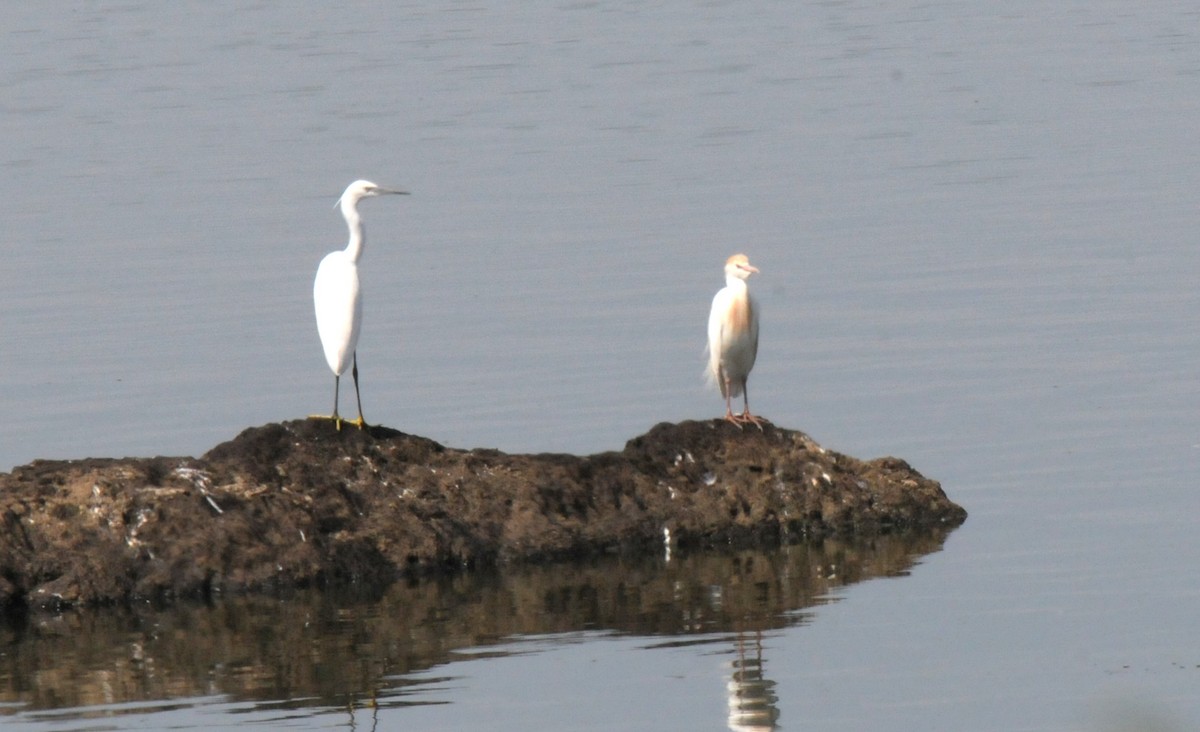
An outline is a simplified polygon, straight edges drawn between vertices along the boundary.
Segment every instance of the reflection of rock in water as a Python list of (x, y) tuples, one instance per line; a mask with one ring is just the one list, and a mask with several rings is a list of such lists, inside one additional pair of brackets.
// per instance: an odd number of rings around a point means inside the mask
[(210, 605), (179, 603), (157, 610), (149, 604), (52, 615), (34, 614), (0, 624), (4, 663), (0, 671), (0, 729), (8, 706), (34, 710), (221, 695), (234, 702), (303, 698), (299, 705), (333, 709), (350, 705), (357, 730), (371, 729), (379, 706), (410, 704), (414, 687), (407, 675), (463, 660), (462, 648), (480, 649), (523, 636), (610, 630), (690, 645), (750, 629), (743, 648), (726, 646), (739, 660), (731, 682), (747, 684), (762, 679), (761, 651), (753, 634), (807, 624), (813, 619), (807, 609), (830, 602), (832, 589), (876, 577), (906, 575), (918, 558), (940, 549), (950, 528), (938, 532), (877, 537), (863, 543), (827, 540), (770, 551), (673, 552), (669, 564), (660, 557), (606, 557), (578, 563), (511, 567), (505, 572), (473, 572), (394, 584), (378, 595), (366, 588), (283, 593), (277, 599), (258, 595), (225, 598)]
[[(779, 711), (776, 705), (778, 700), (775, 691), (776, 682), (765, 677), (762, 651), (761, 632), (755, 632), (752, 639), (745, 633), (739, 633), (737, 641), (737, 656), (730, 664), (731, 672), (727, 687), (727, 697), (729, 710), (728, 725), (731, 730), (742, 731), (774, 730), (779, 716)], [(747, 653), (747, 646), (751, 646), (752, 656)]]

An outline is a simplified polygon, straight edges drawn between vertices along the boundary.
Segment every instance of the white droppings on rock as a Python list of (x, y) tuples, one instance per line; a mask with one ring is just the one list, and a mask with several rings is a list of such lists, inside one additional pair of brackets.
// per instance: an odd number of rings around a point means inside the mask
[(199, 469), (181, 466), (173, 471), (176, 476), (189, 481), (196, 487), (202, 490), (206, 490), (211, 483), (211, 477), (207, 472)]

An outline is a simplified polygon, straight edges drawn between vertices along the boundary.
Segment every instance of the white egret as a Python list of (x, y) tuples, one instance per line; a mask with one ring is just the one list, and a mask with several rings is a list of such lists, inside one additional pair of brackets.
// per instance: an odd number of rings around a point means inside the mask
[[(724, 268), (726, 284), (713, 298), (708, 324), (709, 377), (716, 382), (726, 403), (725, 419), (739, 426), (743, 423), (753, 423), (761, 429), (761, 419), (751, 414), (748, 405), (747, 378), (755, 363), (758, 347), (759, 327), (757, 307), (749, 292), (746, 280), (759, 269), (751, 265), (746, 255), (736, 254), (728, 258)], [(732, 413), (731, 400), (740, 394), (744, 397), (744, 410), (739, 416)]]
[(335, 205), (339, 205), (349, 231), (349, 241), (345, 249), (331, 252), (322, 259), (315, 278), (313, 291), (317, 325), (326, 360), (335, 377), (335, 396), (333, 413), (330, 417), (340, 432), (342, 420), (338, 412), (338, 395), (341, 375), (351, 365), (359, 414), (353, 422), (361, 429), (365, 427), (359, 392), (356, 348), (362, 317), (362, 302), (358, 272), (358, 263), (365, 246), (365, 229), (357, 208), (359, 201), (365, 198), (388, 194), (408, 194), (404, 191), (385, 189), (367, 180), (357, 180), (348, 186)]

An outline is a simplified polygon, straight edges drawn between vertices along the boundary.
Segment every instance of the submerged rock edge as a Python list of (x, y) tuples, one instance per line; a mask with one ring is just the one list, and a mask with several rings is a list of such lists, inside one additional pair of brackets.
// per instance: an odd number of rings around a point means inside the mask
[(250, 428), (198, 458), (141, 458), (38, 461), (0, 475), (0, 608), (47, 607), (197, 597), (354, 582), (387, 583), (405, 575), (516, 561), (538, 561), (611, 552), (777, 544), (836, 536), (846, 538), (959, 526), (966, 511), (949, 500), (939, 485), (896, 457), (864, 461), (824, 449), (802, 432), (771, 426), (741, 430), (721, 420), (659, 424), (616, 451), (586, 456), (555, 454), (514, 455), (486, 449), (461, 450), (384, 427), (335, 430), (331, 421), (299, 420)]

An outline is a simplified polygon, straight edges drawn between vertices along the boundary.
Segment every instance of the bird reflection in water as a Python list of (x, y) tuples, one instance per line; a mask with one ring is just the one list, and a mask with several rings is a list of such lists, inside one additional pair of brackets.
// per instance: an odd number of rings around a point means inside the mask
[(349, 718), (346, 728), (353, 732), (358, 732), (359, 728), (357, 713), (360, 708), (370, 709), (370, 719), (369, 732), (377, 732), (379, 720), (379, 705), (376, 697), (378, 692), (372, 687), (369, 699), (362, 702), (359, 702), (352, 698), (348, 703), (346, 708)]
[(761, 631), (740, 631), (737, 636), (736, 645), (737, 655), (730, 663), (730, 676), (727, 684), (728, 718), (728, 728), (737, 732), (758, 732), (776, 729), (779, 716), (778, 698), (775, 692), (776, 682), (765, 677)]

